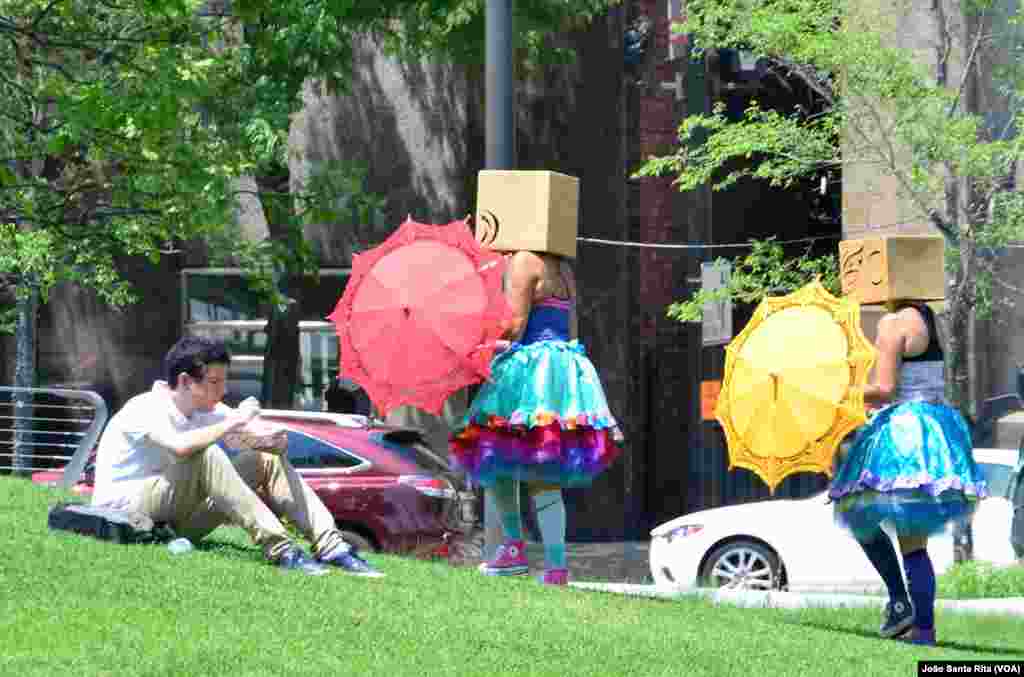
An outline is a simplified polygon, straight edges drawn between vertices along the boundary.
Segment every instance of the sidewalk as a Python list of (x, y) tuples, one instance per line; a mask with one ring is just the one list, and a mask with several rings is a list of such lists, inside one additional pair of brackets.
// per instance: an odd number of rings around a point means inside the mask
[[(886, 597), (862, 595), (801, 592), (761, 591), (716, 589), (660, 589), (653, 585), (644, 585), (613, 583), (572, 582), (573, 586), (580, 589), (591, 590), (654, 598), (675, 599), (690, 596), (707, 598), (717, 605), (728, 604), (739, 607), (792, 609), (807, 608), (843, 608), (870, 607), (883, 608), (888, 600)], [(1024, 597), (970, 600), (937, 600), (937, 607), (944, 610), (969, 613), (1010, 615), (1024, 617)]]
[[(609, 542), (605, 543), (568, 543), (567, 548), (571, 585), (579, 590), (591, 590), (646, 597), (672, 599), (694, 596), (706, 598), (716, 605), (727, 604), (741, 607), (798, 609), (803, 608), (839, 608), (873, 607), (882, 609), (887, 601), (887, 597), (844, 593), (730, 590), (726, 589), (673, 589), (659, 588), (651, 583), (648, 560), (649, 542)], [(1010, 615), (1024, 617), (1024, 597), (994, 599), (960, 600), (937, 600), (937, 607), (944, 610), (969, 613)], [(528, 541), (527, 546), (531, 574), (540, 574), (543, 569), (543, 550), (541, 544)], [(475, 566), (479, 561), (478, 557), (466, 563)]]
[[(644, 584), (652, 582), (649, 566), (649, 542), (612, 542), (610, 543), (567, 543), (567, 556), (571, 580), (631, 584)], [(531, 569), (535, 562), (539, 569), (543, 567), (543, 547), (537, 543), (528, 543), (527, 552), (531, 562)]]

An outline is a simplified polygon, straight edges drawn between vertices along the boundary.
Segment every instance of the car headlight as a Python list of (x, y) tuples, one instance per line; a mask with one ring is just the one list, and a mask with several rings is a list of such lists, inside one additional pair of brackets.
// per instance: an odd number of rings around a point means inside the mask
[(703, 530), (703, 525), (699, 524), (689, 524), (679, 526), (665, 533), (663, 537), (669, 542), (676, 538), (682, 538), (695, 535)]

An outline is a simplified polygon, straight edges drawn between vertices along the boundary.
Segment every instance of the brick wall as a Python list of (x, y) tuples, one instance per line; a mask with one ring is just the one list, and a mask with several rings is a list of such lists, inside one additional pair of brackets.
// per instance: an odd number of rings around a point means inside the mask
[[(653, 35), (648, 42), (648, 50), (640, 84), (634, 84), (632, 91), (635, 112), (632, 148), (630, 154), (630, 172), (637, 167), (649, 156), (671, 152), (677, 144), (677, 128), (683, 112), (683, 104), (674, 91), (662, 88), (661, 83), (675, 81), (679, 63), (666, 61), (668, 54), (669, 25), (664, 0), (635, 0), (631, 4), (631, 16), (647, 15), (653, 22)], [(635, 334), (648, 344), (655, 341), (658, 324), (662, 322), (666, 306), (673, 301), (678, 279), (685, 278), (686, 257), (672, 250), (640, 249), (632, 257), (637, 272), (634, 320)], [(634, 239), (641, 242), (676, 242), (686, 239), (677, 226), (678, 191), (672, 186), (671, 178), (643, 178), (635, 181), (635, 187), (631, 194), (635, 201), (631, 208), (631, 229)]]
[[(700, 252), (694, 250), (639, 248), (630, 250), (629, 259), (634, 272), (631, 312), (633, 381), (632, 397), (639, 422), (629, 449), (634, 456), (636, 491), (642, 506), (635, 519), (640, 532), (686, 512), (693, 494), (692, 475), (688, 470), (688, 460), (695, 437), (699, 438), (699, 403), (695, 396), (701, 377), (700, 330), (696, 325), (683, 325), (665, 317), (668, 304), (687, 295), (687, 278), (698, 275)], [(636, 0), (629, 5), (632, 18), (643, 13), (653, 20), (654, 37), (649, 42), (645, 63), (630, 87), (629, 173), (636, 170), (648, 156), (672, 153), (678, 145), (677, 126), (687, 110), (685, 61), (667, 61), (669, 29), (664, 0)], [(671, 177), (630, 179), (630, 240), (648, 243), (676, 243), (704, 241), (709, 234), (707, 191), (680, 192), (673, 186)], [(678, 83), (684, 91), (662, 87), (662, 83)], [(703, 99), (692, 103), (702, 108)]]

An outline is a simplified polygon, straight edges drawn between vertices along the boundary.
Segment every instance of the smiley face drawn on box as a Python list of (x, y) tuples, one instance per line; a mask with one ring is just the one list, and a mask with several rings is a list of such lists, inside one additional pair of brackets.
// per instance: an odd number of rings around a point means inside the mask
[(545, 170), (481, 170), (478, 174), (475, 235), (478, 242), (488, 248), (498, 251), (516, 251), (525, 250), (552, 254), (575, 259), (577, 251), (579, 187), (579, 178)]
[(852, 294), (858, 291), (877, 288), (885, 282), (885, 252), (882, 239), (869, 239), (865, 240), (853, 240), (840, 242), (840, 269), (842, 290), (844, 294)]
[(482, 210), (477, 220), (476, 239), (479, 243), (485, 247), (491, 247), (500, 236), (500, 220), (494, 212), (487, 210)]
[(842, 292), (862, 304), (876, 304), (899, 300), (936, 300), (944, 297), (945, 284), (943, 267), (944, 241), (941, 236), (896, 234), (853, 240), (844, 240), (839, 243), (839, 261)]

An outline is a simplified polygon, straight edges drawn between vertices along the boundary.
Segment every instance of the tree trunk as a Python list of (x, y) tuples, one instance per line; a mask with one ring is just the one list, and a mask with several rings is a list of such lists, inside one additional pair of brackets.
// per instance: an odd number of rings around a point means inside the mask
[(290, 409), (295, 406), (295, 398), (300, 384), (300, 337), (299, 322), (301, 318), (301, 305), (298, 301), (289, 304), (284, 312), (272, 307), (267, 314), (267, 340), (264, 353), (261, 403), (264, 408), (277, 408)]
[(949, 335), (947, 349), (947, 365), (950, 377), (949, 397), (951, 404), (967, 417), (971, 416), (970, 389), (970, 374), (967, 353), (969, 349), (970, 310), (966, 303), (958, 302), (954, 296), (948, 305), (949, 323)]
[[(16, 330), (15, 386), (21, 388), (30, 388), (35, 386), (36, 376), (36, 336), (38, 301), (38, 288), (34, 285), (29, 283), (27, 294), (17, 299), (18, 312)], [(32, 432), (33, 398), (31, 394), (18, 393), (15, 398), (15, 431), (12, 466), (14, 474), (27, 475), (31, 473)]]
[[(949, 335), (946, 353), (948, 371), (950, 375), (950, 402), (969, 420), (973, 420), (972, 391), (970, 362), (973, 352), (971, 341), (971, 321), (974, 297), (975, 243), (969, 238), (964, 237), (958, 242), (959, 251), (948, 301)], [(969, 561), (973, 559), (973, 541), (971, 524), (967, 524), (954, 528), (954, 562)]]

